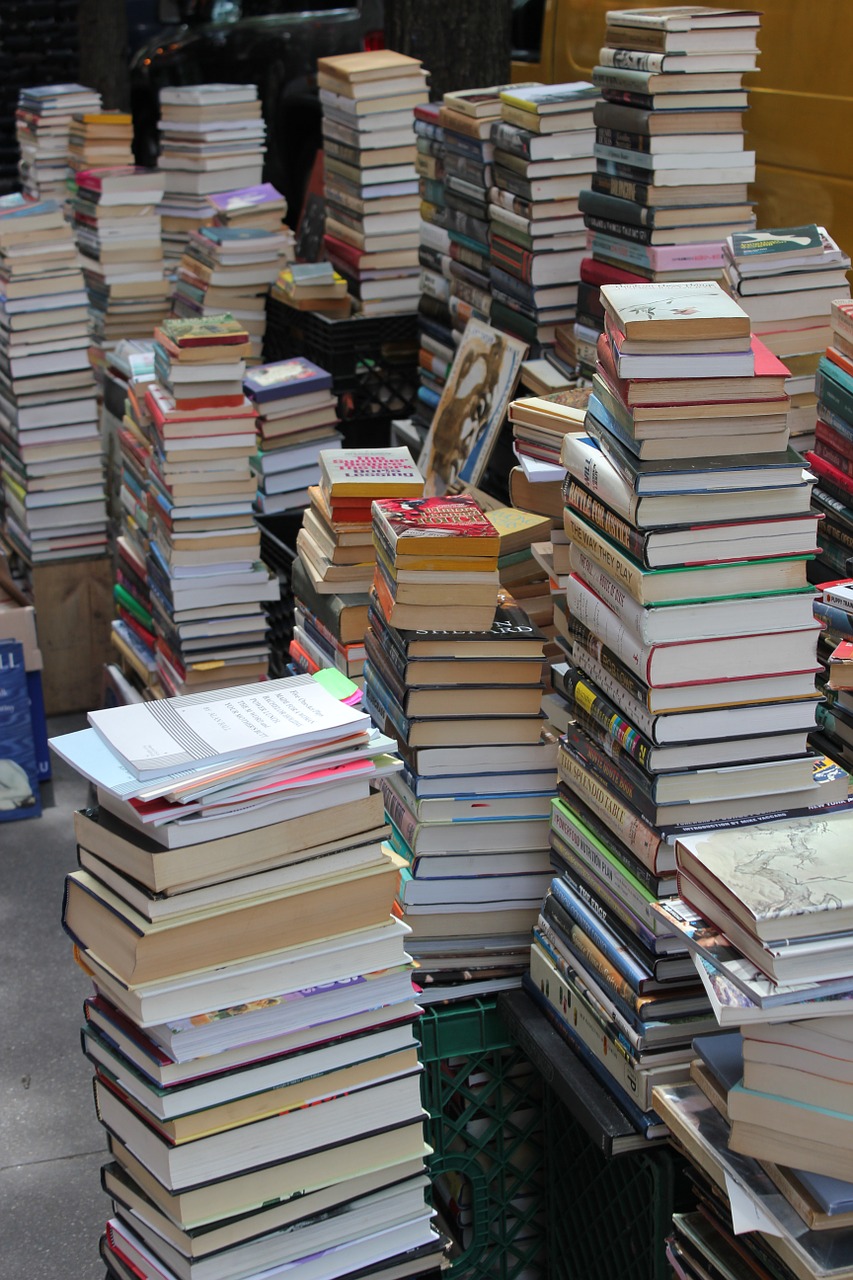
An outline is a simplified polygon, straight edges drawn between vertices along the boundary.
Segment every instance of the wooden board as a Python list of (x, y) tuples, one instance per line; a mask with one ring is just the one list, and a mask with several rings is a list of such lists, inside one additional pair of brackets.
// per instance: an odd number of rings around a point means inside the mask
[(31, 571), (39, 641), (44, 660), (43, 677), (45, 707), (48, 715), (90, 710), (101, 706), (103, 664), (110, 660), (110, 625), (113, 614), (112, 597), (113, 570), (111, 556), (36, 566)]

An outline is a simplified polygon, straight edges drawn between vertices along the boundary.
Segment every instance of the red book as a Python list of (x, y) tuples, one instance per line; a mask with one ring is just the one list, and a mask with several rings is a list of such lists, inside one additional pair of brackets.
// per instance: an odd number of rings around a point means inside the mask
[(804, 455), (810, 470), (821, 479), (825, 479), (848, 495), (853, 496), (853, 477), (847, 474), (811, 450)]
[(583, 282), (600, 287), (606, 284), (637, 283), (649, 283), (646, 278), (626, 270), (592, 258), (586, 258), (581, 261), (580, 272), (580, 278)]
[(468, 494), (444, 497), (377, 500), (373, 505), (373, 520), (379, 537), (393, 555), (427, 551), (425, 540), (431, 540), (429, 550), (437, 555), (455, 554), (474, 557), (497, 557), (500, 537), (479, 506)]

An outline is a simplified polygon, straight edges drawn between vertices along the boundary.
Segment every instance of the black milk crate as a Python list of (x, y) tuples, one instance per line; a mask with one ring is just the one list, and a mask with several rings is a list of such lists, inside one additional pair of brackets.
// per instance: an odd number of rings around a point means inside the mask
[(269, 627), (270, 663), (270, 676), (276, 679), (288, 674), (286, 666), (289, 660), (289, 645), (293, 635), (294, 609), (291, 581), (292, 565), (296, 555), (296, 536), (301, 526), (303, 512), (299, 510), (278, 515), (257, 515), (256, 519), (261, 535), (261, 558), (270, 570), (279, 577), (281, 592), (280, 599), (264, 605)]
[[(415, 313), (382, 317), (331, 318), (314, 312), (295, 309), (271, 297), (267, 303), (267, 326), (264, 343), (265, 362), (281, 360), (293, 355), (303, 355), (330, 373), (337, 393), (364, 391), (371, 378), (359, 366), (378, 366), (384, 371), (382, 377), (397, 391), (400, 381), (393, 378), (393, 371), (411, 370), (413, 381), (417, 363), (417, 317)], [(368, 385), (366, 389), (368, 397), (376, 390)]]

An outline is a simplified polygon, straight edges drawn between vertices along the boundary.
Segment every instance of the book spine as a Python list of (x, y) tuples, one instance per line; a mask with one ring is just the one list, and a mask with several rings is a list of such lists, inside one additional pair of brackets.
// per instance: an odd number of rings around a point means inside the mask
[(837, 414), (832, 412), (826, 405), (819, 403), (817, 409), (817, 419), (846, 440), (853, 441), (853, 423), (849, 422)]
[(832, 492), (822, 484), (814, 486), (812, 493), (813, 503), (819, 508), (823, 509), (827, 514), (834, 513), (843, 521), (853, 526), (853, 506)]
[(576, 792), (588, 806), (639, 860), (651, 870), (657, 873), (657, 855), (662, 842), (657, 832), (636, 813), (623, 803), (620, 797), (612, 793), (597, 776), (590, 773), (582, 761), (569, 750), (561, 750), (558, 767), (561, 779), (572, 793)]
[(635, 559), (648, 566), (648, 549), (649, 535), (642, 533), (581, 485), (573, 478), (569, 485), (568, 497), (568, 506), (576, 511), (604, 534), (624, 547)]
[(832, 364), (824, 356), (821, 360), (816, 377), (815, 391), (819, 401), (847, 422), (853, 422), (853, 396), (840, 380), (831, 374)]
[[(629, 758), (614, 759), (617, 750), (603, 730), (599, 729), (600, 743), (576, 721), (569, 725), (561, 745), (561, 752), (570, 749), (583, 763), (586, 768), (593, 771), (618, 794), (624, 797), (650, 824), (654, 824), (657, 813), (657, 807), (654, 800), (654, 782)], [(591, 724), (593, 735), (598, 727), (593, 720)]]
[(496, 147), (528, 161), (532, 160), (531, 147), (531, 142), (533, 135), (507, 122), (497, 121), (491, 127), (491, 142)]
[(647, 684), (654, 648), (646, 643), (638, 628), (643, 625), (642, 607), (593, 560), (573, 546), (571, 552), (572, 571), (567, 584), (567, 599), (571, 615), (589, 629), (630, 670)]
[(599, 126), (596, 130), (596, 142), (601, 145), (628, 151), (637, 152), (652, 155), (652, 141), (649, 135), (630, 132), (625, 130)]
[(843, 608), (816, 599), (813, 603), (813, 610), (815, 617), (822, 621), (830, 629), (853, 639), (853, 615)]
[(596, 563), (640, 605), (645, 604), (646, 582), (653, 579), (655, 571), (645, 571), (611, 546), (602, 536), (567, 508), (564, 523), (565, 529), (575, 549)]
[[(674, 876), (665, 879), (656, 875), (629, 850), (588, 806), (577, 795), (571, 795), (565, 790), (554, 801), (597, 843), (597, 847), (611, 863), (618, 875), (626, 874), (631, 881), (639, 884), (642, 890), (656, 900), (671, 895), (675, 889)], [(655, 920), (653, 924), (657, 930), (659, 922)]]
[(817, 443), (824, 445), (838, 455), (848, 460), (853, 459), (853, 442), (843, 434), (819, 419), (816, 424), (815, 434)]
[(651, 245), (653, 237), (653, 228), (618, 222), (587, 213), (585, 217), (585, 224), (587, 228), (598, 234), (619, 238), (632, 243), (645, 246)]
[[(658, 74), (663, 71), (665, 62), (665, 55), (660, 52), (649, 51), (645, 52), (638, 49), (628, 49), (603, 47), (600, 51), (600, 63), (602, 67), (647, 73)], [(600, 79), (596, 75), (596, 83)]]
[(822, 534), (821, 541), (831, 540), (842, 545), (846, 549), (853, 550), (853, 530), (850, 525), (827, 516), (822, 523)]
[(565, 435), (561, 452), (561, 460), (575, 482), (581, 484), (594, 496), (624, 519), (632, 522), (639, 502), (632, 488), (601, 451), (585, 437), (578, 435)]
[(602, 1019), (610, 1025), (614, 1035), (618, 1036), (629, 1053), (634, 1051), (644, 1029), (642, 1021), (626, 1002), (619, 999), (606, 985), (599, 974), (593, 974), (581, 963), (567, 946), (556, 929), (542, 915), (534, 928), (534, 937), (563, 977), (577, 982), (579, 986), (589, 997)]
[(616, 175), (598, 172), (592, 177), (592, 188), (593, 192), (611, 196), (646, 207), (653, 203), (653, 199), (648, 182), (642, 178), (634, 179)]
[(571, 851), (605, 887), (628, 908), (632, 915), (644, 924), (647, 930), (646, 945), (653, 950), (656, 943), (654, 924), (657, 918), (651, 910), (651, 905), (656, 899), (651, 892), (615, 859), (611, 860), (560, 799), (555, 799), (552, 803), (551, 821), (553, 833), (565, 848)]
[(584, 941), (588, 939), (596, 950), (628, 986), (623, 998), (632, 998), (627, 993), (641, 994), (643, 989), (653, 978), (651, 971), (637, 962), (635, 958), (606, 925), (601, 907), (593, 901), (586, 901), (576, 893), (576, 887), (564, 878), (555, 878), (552, 882), (546, 902), (553, 901), (558, 905), (576, 928), (571, 930), (571, 941), (584, 953)]
[(654, 749), (653, 744), (642, 736), (632, 723), (621, 714), (618, 709), (593, 686), (584, 679), (580, 671), (574, 668), (569, 668), (565, 681), (561, 682), (567, 697), (572, 700), (580, 712), (598, 725), (600, 729), (610, 737), (622, 752), (634, 758), (642, 768), (647, 769)]
[(494, 235), (491, 240), (492, 259), (496, 266), (528, 284), (532, 283), (531, 272), (534, 255), (528, 250), (500, 236)]
[(364, 663), (364, 682), (369, 701), (373, 706), (382, 711), (393, 726), (394, 732), (393, 736), (398, 736), (404, 743), (408, 741), (411, 724), (382, 682), (377, 673), (371, 668), (369, 662)]

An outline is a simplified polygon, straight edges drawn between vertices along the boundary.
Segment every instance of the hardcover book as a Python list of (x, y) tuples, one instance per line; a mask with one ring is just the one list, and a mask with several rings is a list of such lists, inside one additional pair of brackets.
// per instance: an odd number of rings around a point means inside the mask
[(23, 646), (18, 640), (0, 640), (0, 822), (40, 816), (42, 810), (38, 778), (38, 771)]
[(253, 368), (247, 374), (244, 380), (245, 391), (256, 403), (260, 403), (330, 389), (332, 385), (332, 375), (305, 358), (300, 356)]

